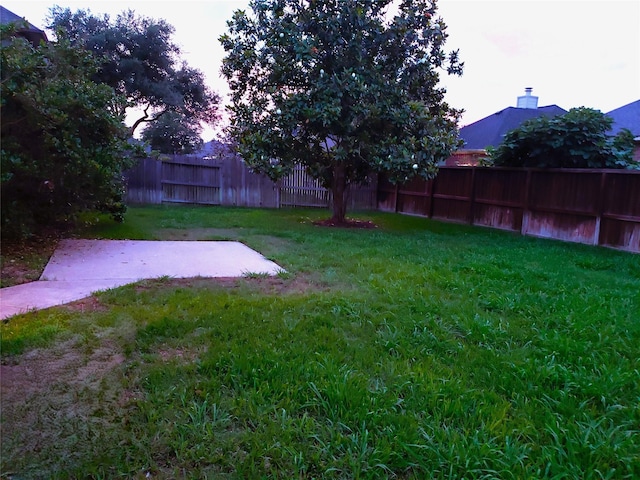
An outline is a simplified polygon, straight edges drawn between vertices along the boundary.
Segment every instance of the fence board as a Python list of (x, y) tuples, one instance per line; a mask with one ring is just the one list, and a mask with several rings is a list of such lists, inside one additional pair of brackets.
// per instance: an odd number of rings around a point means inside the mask
[(221, 201), (222, 205), (250, 207), (259, 207), (278, 208), (276, 185), (268, 177), (251, 172), (244, 162), (239, 157), (230, 155), (220, 159), (222, 179), (222, 196)]
[[(371, 209), (420, 215), (447, 221), (461, 222), (519, 232), (523, 234), (606, 246), (640, 253), (640, 172), (617, 170), (546, 170), (472, 167), (441, 167), (435, 180), (414, 179), (402, 185), (391, 184), (385, 176), (373, 177), (367, 185), (351, 188), (349, 209)], [(220, 158), (174, 157), (168, 163), (146, 158), (127, 173), (128, 183), (127, 200), (132, 203), (160, 203), (164, 201), (257, 207), (329, 207), (331, 194), (307, 174), (302, 166), (297, 167), (291, 175), (276, 184), (263, 175), (253, 174), (240, 158), (228, 155)]]
[(369, 210), (377, 208), (377, 192), (378, 178), (377, 174), (371, 174), (366, 183), (361, 185), (355, 185), (350, 188), (348, 193), (349, 197), (349, 209), (356, 210)]
[(381, 176), (378, 193), (379, 210), (422, 215), (446, 221), (461, 222), (519, 232), (522, 234), (611, 247), (640, 253), (640, 172), (623, 170), (579, 170), (553, 169), (545, 170), (471, 167), (441, 167), (438, 176), (432, 181), (415, 180), (399, 186), (391, 185), (386, 178)]
[(602, 172), (590, 170), (532, 170), (529, 186), (528, 201), (525, 213), (527, 217), (524, 222), (523, 234), (546, 238), (552, 238), (568, 241), (592, 244), (597, 244), (598, 229), (599, 225), (597, 204), (600, 194)]
[(125, 173), (127, 188), (127, 201), (134, 204), (138, 203), (142, 204), (146, 203), (153, 204), (158, 204), (162, 202), (161, 178), (162, 172), (162, 164), (154, 159), (147, 158), (141, 160), (131, 169)]
[(521, 187), (526, 181), (526, 172), (519, 170), (498, 170), (476, 169), (475, 174), (474, 195), (475, 193), (473, 217), (475, 224), (500, 229), (521, 231), (524, 211), (523, 206), (526, 200), (525, 195), (525, 189)]
[[(280, 205), (284, 207), (313, 207), (326, 208), (330, 207), (332, 199), (331, 192), (324, 188), (319, 180), (315, 179), (308, 174), (304, 166), (299, 165), (294, 168), (292, 173), (279, 182)], [(373, 176), (363, 185), (352, 185), (348, 191), (348, 208), (352, 210), (357, 209), (375, 209), (377, 202), (377, 176)]]
[(554, 170), (549, 171), (539, 170), (532, 170), (529, 201), (530, 205), (537, 210), (559, 211), (575, 213), (583, 213), (589, 216), (597, 214), (597, 202), (599, 195), (602, 171), (584, 170)]
[(432, 185), (433, 196), (431, 214), (432, 218), (456, 222), (471, 223), (473, 181), (474, 169), (466, 167), (441, 168)]
[(162, 201), (169, 203), (184, 203), (214, 205), (220, 205), (220, 166), (213, 164), (212, 160), (196, 157), (176, 157), (169, 160), (162, 162)]
[(307, 173), (305, 168), (301, 165), (297, 165), (290, 174), (282, 179), (279, 185), (280, 193), (280, 205), (286, 207), (328, 207), (330, 199), (329, 192), (321, 185), (319, 180), (313, 178)]
[(433, 182), (427, 182), (419, 178), (416, 178), (399, 186), (396, 192), (397, 201), (399, 202), (397, 208), (405, 213), (419, 215), (428, 215), (431, 209), (433, 194), (432, 190)]
[(606, 171), (603, 183), (603, 195), (601, 203), (601, 219), (599, 244), (614, 247), (621, 248), (640, 253), (640, 174), (630, 175), (625, 171)]
[[(274, 208), (287, 207), (329, 207), (331, 199), (330, 192), (323, 188), (319, 182), (308, 175), (303, 166), (297, 166), (292, 174), (278, 183), (273, 183), (267, 176), (253, 173), (239, 156), (226, 155), (215, 158), (192, 156), (172, 156), (162, 161), (151, 159), (144, 159), (126, 174), (128, 180), (127, 201), (131, 203), (193, 203), (200, 204)], [(373, 177), (367, 185), (350, 188), (349, 196), (349, 209), (376, 209), (377, 177)]]

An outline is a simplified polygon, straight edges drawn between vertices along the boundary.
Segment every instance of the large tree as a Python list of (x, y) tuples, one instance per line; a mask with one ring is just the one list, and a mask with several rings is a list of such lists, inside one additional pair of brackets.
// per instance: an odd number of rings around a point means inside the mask
[(173, 27), (165, 21), (136, 16), (133, 11), (124, 12), (112, 20), (108, 15), (96, 16), (85, 10), (73, 11), (54, 6), (51, 11), (50, 28), (57, 30), (58, 36), (86, 49), (100, 59), (100, 68), (93, 78), (110, 86), (124, 99), (112, 106), (114, 112), (121, 115), (135, 106), (141, 113), (131, 126), (131, 135), (141, 124), (155, 121), (169, 111), (206, 123), (214, 123), (220, 97), (207, 87), (204, 76), (199, 70), (191, 68), (185, 63), (179, 63), (180, 48), (172, 41)]
[(34, 47), (22, 38), (12, 37), (12, 27), (2, 27), (1, 75), (1, 181), (2, 236), (34, 233), (41, 227), (68, 220), (81, 211), (96, 209), (109, 212), (117, 219), (121, 219), (125, 209), (123, 202), (124, 184), (121, 171), (129, 165), (129, 135), (122, 118), (110, 112), (108, 106), (117, 100), (113, 90), (106, 85), (94, 83), (91, 78), (98, 68), (94, 58), (86, 51), (72, 46), (65, 40)]
[(581, 107), (572, 109), (568, 113), (550, 118), (540, 117), (526, 121), (519, 127), (507, 133), (503, 141), (494, 151), (490, 152), (490, 161), (497, 166), (552, 168), (639, 168), (633, 160), (634, 140), (630, 131), (624, 130), (614, 137), (607, 134), (611, 128), (613, 120), (598, 110)]
[(228, 80), (232, 96), (230, 133), (244, 159), (254, 170), (265, 173), (276, 179), (288, 173), (296, 163), (301, 163), (332, 192), (333, 222), (344, 223), (349, 185), (364, 181), (371, 172), (387, 172), (393, 181), (403, 181), (415, 175), (430, 178), (436, 174), (438, 162), (446, 158), (457, 145), (457, 121), (460, 114), (444, 101), (444, 89), (439, 86), (439, 71), (459, 75), (463, 72), (457, 51), (445, 53), (446, 25), (436, 14), (436, 1), (418, 0), (393, 1), (389, 0), (253, 0), (250, 4), (252, 12), (237, 11), (228, 23), (229, 31), (220, 40), (226, 52), (222, 72)]
[(163, 116), (156, 122), (151, 123), (146, 126), (142, 133), (142, 139), (151, 146), (151, 148), (163, 154), (189, 154), (193, 153), (201, 148), (203, 144), (201, 137), (202, 128), (199, 123), (195, 122), (188, 118), (180, 115), (174, 112), (169, 112)]

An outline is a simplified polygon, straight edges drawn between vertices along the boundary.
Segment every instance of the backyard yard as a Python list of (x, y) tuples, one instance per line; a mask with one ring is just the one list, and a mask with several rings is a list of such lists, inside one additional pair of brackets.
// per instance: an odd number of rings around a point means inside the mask
[[(341, 229), (314, 225), (328, 214), (325, 210), (249, 209), (216, 207), (160, 206), (130, 208), (123, 225), (101, 218), (87, 219), (87, 226), (73, 234), (78, 237), (149, 240), (238, 240), (263, 254), (287, 270), (273, 278), (250, 272), (238, 279), (153, 279), (111, 290), (69, 305), (13, 317), (0, 325), (2, 365), (0, 479), (89, 478), (370, 479), (374, 478), (503, 479), (640, 479), (640, 255), (590, 246), (525, 237), (518, 234), (380, 212), (361, 212), (356, 218), (377, 225), (369, 229)], [(21, 261), (36, 270), (47, 262), (40, 249)], [(23, 278), (35, 277), (17, 268)]]

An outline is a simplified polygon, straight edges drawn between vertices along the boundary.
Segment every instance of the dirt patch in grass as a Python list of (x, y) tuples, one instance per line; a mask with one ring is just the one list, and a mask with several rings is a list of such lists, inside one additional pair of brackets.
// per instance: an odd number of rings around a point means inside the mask
[[(277, 276), (271, 276), (248, 278), (227, 277), (211, 278), (196, 277), (192, 278), (165, 278), (144, 280), (138, 283), (135, 287), (136, 292), (151, 291), (164, 288), (220, 289), (237, 290), (244, 288), (254, 289), (264, 294), (271, 295), (289, 295), (325, 292), (330, 290), (330, 286), (310, 275), (299, 274), (294, 276), (284, 278)], [(105, 312), (110, 308), (108, 304), (102, 302), (98, 296), (91, 296), (86, 298), (56, 307), (70, 311), (84, 313)]]
[(161, 287), (204, 288), (214, 288), (237, 289), (244, 287), (252, 287), (266, 294), (275, 294), (279, 295), (288, 294), (301, 294), (309, 292), (327, 291), (328, 287), (310, 276), (299, 275), (289, 277), (273, 276), (258, 276), (250, 278), (227, 277), (207, 278), (202, 277), (190, 278), (179, 278), (157, 279), (146, 280), (137, 284), (136, 289), (141, 292)]
[(269, 277), (253, 278), (241, 279), (246, 285), (253, 286), (257, 288), (264, 293), (277, 295), (296, 294), (303, 294), (313, 292), (328, 291), (328, 286), (314, 279), (310, 276), (302, 275), (297, 275), (292, 278), (282, 278), (277, 276)]
[(1, 273), (2, 281), (1, 286), (4, 287), (13, 286), (26, 283), (37, 280), (42, 272), (22, 262), (12, 259), (8, 261), (3, 261)]
[[(60, 465), (51, 467), (51, 471), (64, 470), (64, 456), (56, 455), (55, 448), (67, 454), (81, 450), (86, 442), (91, 442), (91, 434), (100, 425), (116, 424), (129, 407), (133, 405), (139, 396), (124, 388), (123, 373), (124, 354), (113, 342), (105, 339), (96, 347), (88, 350), (81, 340), (74, 338), (58, 344), (50, 348), (34, 349), (22, 355), (7, 357), (0, 366), (2, 410), (2, 428), (1, 437), (3, 470), (29, 472), (34, 465), (44, 465), (52, 462)], [(38, 473), (32, 472), (35, 478), (46, 478)]]
[(7, 363), (0, 365), (0, 375), (3, 381), (0, 386), (3, 408), (30, 400), (35, 396), (45, 395), (48, 390), (65, 384), (71, 387), (80, 388), (91, 387), (93, 383), (98, 383), (106, 373), (124, 362), (125, 357), (116, 347), (108, 342), (89, 352), (83, 352), (77, 345), (77, 340), (73, 339), (59, 344), (52, 348), (32, 350), (22, 355), (5, 359)]
[(343, 221), (337, 221), (333, 219), (328, 219), (324, 220), (319, 220), (312, 223), (317, 226), (332, 227), (340, 228), (363, 229), (373, 229), (378, 228), (376, 224), (370, 221), (361, 220), (355, 219), (346, 219)]
[(190, 228), (186, 229), (174, 228), (163, 228), (155, 231), (155, 235), (161, 240), (174, 241), (237, 241), (240, 229), (224, 228)]
[(41, 275), (43, 270), (56, 247), (59, 239), (56, 237), (44, 237), (29, 240), (19, 241), (7, 241), (3, 240), (1, 244), (0, 267), (0, 286), (3, 287), (13, 286), (38, 280)]
[(99, 298), (95, 296), (91, 296), (86, 298), (69, 303), (64, 306), (67, 310), (74, 312), (86, 313), (101, 312), (108, 310), (108, 306), (102, 303)]
[(194, 361), (197, 359), (201, 352), (197, 351), (189, 351), (185, 349), (180, 348), (160, 347), (156, 352), (156, 353), (164, 363), (174, 360), (178, 360), (182, 362), (189, 363)]

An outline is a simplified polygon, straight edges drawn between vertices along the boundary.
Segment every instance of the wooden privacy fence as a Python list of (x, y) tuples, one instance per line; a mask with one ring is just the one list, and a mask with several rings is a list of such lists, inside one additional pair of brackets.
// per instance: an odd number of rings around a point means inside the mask
[(281, 180), (278, 184), (280, 191), (280, 206), (295, 207), (326, 207), (329, 205), (330, 197), (329, 191), (322, 186), (319, 180), (315, 179), (308, 175), (305, 169), (302, 165), (297, 165), (291, 174)]
[[(281, 207), (321, 207), (325, 208), (329, 207), (332, 200), (331, 192), (326, 189), (321, 185), (320, 181), (310, 176), (306, 171), (305, 167), (301, 165), (297, 165), (291, 174), (279, 181), (277, 185), (279, 191)], [(373, 176), (366, 185), (355, 186), (350, 189), (348, 193), (348, 208), (352, 210), (357, 209), (377, 209), (377, 176)]]
[[(372, 179), (368, 185), (352, 189), (349, 209), (372, 209), (425, 216), (440, 220), (466, 223), (520, 232), (521, 234), (611, 247), (640, 253), (640, 172), (624, 170), (562, 169), (523, 169), (468, 167), (441, 167), (435, 180), (427, 181), (416, 179), (402, 185), (392, 185), (384, 177)], [(164, 160), (145, 159), (127, 173), (127, 201), (131, 203), (182, 203), (275, 208), (286, 207), (328, 207), (331, 200), (330, 193), (306, 173), (302, 166), (296, 167), (291, 175), (274, 184), (267, 176), (252, 173), (239, 157), (228, 155), (217, 158), (190, 156), (174, 156)]]
[(203, 162), (199, 164), (195, 164), (186, 160), (176, 159), (161, 163), (161, 174), (162, 202), (219, 205), (221, 196), (221, 166)]
[(131, 203), (182, 203), (212, 205), (228, 205), (262, 207), (278, 207), (278, 193), (275, 184), (264, 176), (251, 173), (240, 161), (233, 157), (214, 158), (197, 156), (171, 156), (160, 160), (149, 158), (140, 160), (137, 165), (126, 173), (127, 185), (127, 201)]
[[(287, 207), (329, 207), (331, 200), (330, 192), (321, 186), (319, 182), (308, 175), (303, 166), (296, 166), (290, 175), (275, 183), (266, 176), (252, 173), (239, 156), (225, 155), (216, 158), (193, 156), (172, 156), (159, 160), (149, 158), (140, 160), (137, 165), (126, 173), (127, 183), (127, 202), (132, 203), (180, 203), (274, 208)], [(368, 185), (351, 189), (349, 209), (376, 209), (377, 194), (377, 178), (373, 178)]]
[(403, 185), (392, 185), (384, 178), (379, 179), (378, 206), (379, 210), (419, 215), (441, 220), (466, 223), (514, 231), (527, 235), (606, 246), (640, 253), (640, 172), (624, 170), (562, 169), (523, 169), (468, 167), (441, 167), (435, 180), (427, 181), (416, 179)]

